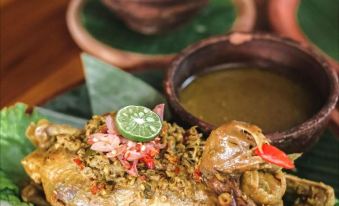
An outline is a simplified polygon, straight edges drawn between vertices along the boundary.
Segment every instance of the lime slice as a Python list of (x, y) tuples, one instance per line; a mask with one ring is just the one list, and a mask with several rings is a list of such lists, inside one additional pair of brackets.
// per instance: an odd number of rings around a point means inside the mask
[(121, 109), (117, 112), (116, 119), (116, 124), (120, 134), (129, 139), (135, 141), (140, 141), (142, 142), (149, 141), (156, 137), (160, 132), (162, 128), (162, 122), (160, 118), (156, 113), (149, 109), (145, 107), (141, 106), (137, 106), (131, 105), (132, 106), (127, 106)]

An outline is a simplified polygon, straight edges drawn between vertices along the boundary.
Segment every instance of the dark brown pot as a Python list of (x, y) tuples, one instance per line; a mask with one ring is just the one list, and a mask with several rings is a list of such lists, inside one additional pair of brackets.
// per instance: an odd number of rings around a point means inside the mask
[(135, 30), (144, 34), (156, 34), (165, 32), (174, 28), (184, 23), (197, 13), (201, 8), (207, 5), (208, 0), (100, 0), (126, 23), (131, 29)]
[(335, 108), (338, 96), (338, 79), (328, 63), (320, 56), (309, 49), (293, 41), (268, 34), (257, 34), (233, 33), (227, 36), (214, 37), (200, 42), (186, 49), (180, 54), (176, 58), (172, 63), (169, 68), (165, 82), (165, 92), (170, 106), (177, 119), (187, 126), (197, 125), (206, 135), (215, 127), (191, 114), (182, 107), (178, 98), (178, 91), (184, 81), (191, 76), (214, 66), (230, 63), (243, 63), (253, 65), (272, 65), (272, 69), (279, 69), (279, 72), (287, 73), (301, 77), (311, 85), (317, 93), (322, 102), (322, 106), (320, 110), (309, 119), (301, 124), (285, 131), (267, 134), (272, 143), (288, 152), (302, 152), (308, 149), (316, 142), (328, 123), (331, 111)]
[[(75, 41), (81, 49), (101, 59), (106, 62), (118, 67), (129, 71), (134, 70), (154, 68), (166, 68), (176, 54), (146, 54), (123, 50), (111, 47), (103, 42), (100, 41), (90, 34), (83, 25), (82, 18), (82, 12), (86, 4), (86, 0), (71, 0), (68, 7), (66, 16), (68, 29), (69, 29), (70, 33)], [(256, 18), (256, 11), (254, 2), (246, 0), (234, 0), (237, 17), (231, 29), (232, 31), (247, 32), (252, 31), (255, 26)], [(127, 1), (132, 1), (136, 2), (138, 0), (124, 0)], [(116, 33), (111, 35), (117, 35)]]
[[(312, 46), (315, 50), (326, 58), (330, 62), (331, 66), (337, 73), (339, 76), (339, 62), (326, 54), (314, 44), (309, 40), (302, 30), (298, 22), (297, 17), (298, 12), (299, 8), (300, 0), (276, 0), (267, 2), (268, 6), (268, 19), (272, 30), (277, 33), (295, 40), (303, 44)], [(331, 125), (333, 129), (336, 133), (339, 139), (339, 107), (332, 112)]]

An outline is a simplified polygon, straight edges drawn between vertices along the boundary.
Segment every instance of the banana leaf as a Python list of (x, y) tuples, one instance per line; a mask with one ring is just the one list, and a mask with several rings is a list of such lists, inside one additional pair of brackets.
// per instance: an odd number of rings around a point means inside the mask
[[(45, 118), (60, 123), (70, 124), (77, 127), (82, 127), (88, 118), (84, 117), (80, 118), (68, 114), (73, 113), (80, 114), (87, 116), (86, 112), (92, 116), (92, 111), (91, 104), (106, 105), (107, 99), (103, 98), (99, 98), (91, 102), (91, 98), (96, 97), (87, 92), (92, 90), (92, 86), (98, 84), (85, 84), (73, 90), (50, 101), (47, 105), (48, 109), (63, 110), (65, 114), (39, 107), (35, 108), (32, 115), (25, 115), (26, 106), (21, 104), (17, 105), (10, 110), (6, 109), (1, 111), (1, 132), (0, 130), (1, 142), (1, 162), (7, 162), (6, 167), (1, 167), (12, 180), (17, 182), (19, 176), (24, 179), (23, 172), (19, 162), (21, 158), (33, 149), (24, 137), (24, 131), (30, 121), (36, 121), (41, 118)], [(296, 163), (298, 169), (292, 174), (305, 178), (326, 183), (334, 187), (337, 197), (339, 194), (339, 185), (338, 181), (339, 167), (339, 142), (330, 131), (326, 131), (321, 138), (317, 145), (311, 150), (303, 155)], [(146, 81), (138, 80), (147, 86), (148, 81), (157, 87), (154, 91), (161, 90), (162, 73), (157, 70), (155, 71), (140, 72), (134, 75), (130, 74), (128, 78), (137, 79), (138, 76)], [(111, 74), (116, 74), (117, 70), (108, 65), (88, 56), (92, 61), (108, 70), (102, 74), (111, 77)], [(111, 81), (105, 81), (104, 85), (110, 89), (118, 88), (116, 84), (112, 84)], [(100, 74), (103, 69), (95, 66), (92, 72), (96, 71)], [(123, 76), (127, 75), (125, 72), (118, 70)], [(104, 107), (106, 112), (110, 111), (110, 107)], [(93, 80), (103, 83), (101, 79), (98, 78)], [(17, 155), (13, 156), (11, 151), (15, 151)], [(86, 67), (89, 61), (84, 61)], [(114, 92), (109, 94), (114, 97)], [(130, 92), (127, 89), (122, 91)], [(15, 172), (10, 172), (15, 168)], [(18, 151), (21, 151), (20, 157)], [(92, 75), (87, 78), (92, 78)]]
[(301, 0), (300, 6), (298, 14), (298, 18), (301, 28), (309, 39), (330, 56), (339, 61), (339, 2), (336, 0)]
[(229, 30), (235, 19), (235, 12), (232, 4), (230, 0), (210, 0), (209, 5), (196, 16), (192, 21), (173, 31), (166, 34), (148, 36), (137, 33), (129, 29), (109, 10), (101, 4), (99, 0), (87, 0), (81, 13), (82, 24), (91, 35), (98, 40), (112, 47), (124, 50), (148, 54), (163, 54), (176, 53), (191, 44), (205, 38), (215, 35), (224, 34)]
[(293, 174), (298, 176), (304, 178), (316, 181), (323, 182), (326, 184), (330, 185), (334, 188), (336, 193), (337, 198), (339, 195), (339, 139), (328, 129), (322, 136), (317, 144), (309, 151), (303, 154), (301, 158), (296, 161), (296, 166), (297, 170)]
[[(162, 69), (145, 70), (141, 71), (135, 71), (131, 73), (127, 73), (122, 71), (113, 71), (114, 68), (110, 65), (102, 63), (100, 67), (93, 65), (91, 66), (84, 61), (84, 65), (87, 69), (89, 73), (93, 73), (96, 75), (87, 75), (86, 83), (79, 86), (52, 99), (43, 105), (44, 108), (65, 114), (71, 115), (79, 118), (88, 119), (94, 114), (91, 105), (101, 105), (96, 107), (101, 107), (102, 113), (108, 112), (120, 107), (115, 105), (114, 99), (116, 99), (115, 92), (111, 91), (123, 92), (125, 96), (132, 95), (137, 91), (144, 90), (142, 93), (151, 91), (152, 93), (157, 95), (160, 100), (153, 103), (150, 107), (159, 102), (165, 101), (160, 93), (162, 93), (163, 89), (162, 83), (164, 79), (164, 70)], [(123, 84), (112, 83), (112, 80), (117, 79), (122, 79), (121, 75), (125, 77), (126, 75), (136, 86), (127, 85), (129, 83), (118, 80), (119, 82), (123, 82)], [(112, 78), (107, 82), (111, 82), (111, 84), (102, 84), (102, 78), (107, 75)], [(130, 104), (137, 104), (141, 102), (134, 102), (128, 101), (123, 103), (121, 99), (118, 99), (122, 106)], [(101, 95), (105, 95), (104, 98), (96, 98), (96, 91), (100, 91)], [(107, 87), (109, 91), (107, 94), (103, 94), (101, 87)], [(101, 61), (87, 55), (87, 58), (92, 59), (96, 64)], [(90, 96), (89, 90), (93, 92)], [(135, 83), (138, 82), (143, 85)]]
[(85, 73), (87, 86), (93, 114), (100, 114), (111, 111), (116, 111), (124, 106), (131, 105), (140, 105), (152, 108), (157, 104), (165, 102), (164, 97), (155, 89), (148, 84), (128, 73), (123, 71), (120, 69), (99, 60), (87, 54), (83, 54), (82, 57)]
[(56, 111), (62, 113), (82, 118), (87, 119), (89, 119), (92, 115), (91, 105), (88, 93), (88, 90), (85, 84), (83, 84), (54, 98), (43, 105), (44, 108)]
[(35, 111), (40, 115), (52, 122), (55, 123), (61, 124), (65, 124), (73, 126), (77, 128), (83, 128), (85, 125), (87, 121), (87, 119), (84, 119), (66, 114), (57, 112), (55, 111), (40, 107), (35, 107)]
[[(112, 104), (115, 104), (115, 92), (109, 92), (101, 97), (97, 98), (98, 95), (84, 95), (88, 89), (88, 91), (94, 90), (93, 85), (96, 87), (104, 87), (109, 91), (114, 91), (118, 90), (126, 95), (133, 93), (135, 87), (131, 86), (125, 86), (122, 88), (121, 83), (117, 84), (112, 81), (118, 77), (113, 75), (117, 72), (122, 73), (123, 76), (128, 75), (124, 72), (113, 68), (107, 64), (103, 64), (100, 60), (87, 56), (89, 58), (93, 61), (89, 66), (88, 61), (84, 61), (84, 66), (89, 68), (93, 74), (89, 75), (86, 75), (87, 80), (94, 81), (94, 83), (83, 85), (55, 99), (48, 103), (48, 108), (53, 110), (53, 105), (59, 105), (55, 107), (60, 112), (66, 112), (74, 110), (80, 113), (84, 113), (87, 111), (92, 111), (91, 107), (86, 103), (83, 105), (77, 105), (71, 102), (74, 101), (79, 102), (86, 102), (90, 100), (92, 107), (100, 106), (102, 113), (109, 112)], [(328, 130), (323, 135), (317, 145), (312, 149), (296, 161), (297, 169), (293, 174), (305, 178), (326, 183), (335, 188), (337, 197), (339, 194), (339, 181), (338, 177), (339, 173), (339, 140)], [(162, 91), (163, 72), (160, 70), (151, 70), (147, 71), (139, 71), (138, 73), (130, 74), (129, 78), (137, 79), (137, 82), (141, 82), (143, 84), (152, 84), (154, 91)], [(109, 80), (104, 81), (100, 78), (92, 77), (96, 75), (103, 76), (109, 76)], [(147, 93), (147, 89), (152, 86), (147, 86), (145, 90), (138, 86), (138, 91), (143, 90)], [(78, 111), (82, 106), (85, 111), (80, 112)], [(63, 105), (64, 109), (60, 111), (61, 105)], [(145, 97), (142, 94), (139, 98)], [(123, 104), (128, 104), (128, 102), (123, 102)]]

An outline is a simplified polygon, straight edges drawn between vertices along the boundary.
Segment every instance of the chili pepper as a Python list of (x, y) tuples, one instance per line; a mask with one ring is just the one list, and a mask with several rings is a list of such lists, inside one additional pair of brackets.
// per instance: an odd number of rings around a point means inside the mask
[(82, 169), (84, 168), (84, 166), (83, 162), (78, 158), (76, 158), (72, 160), (81, 168), (79, 169)]
[(176, 167), (174, 171), (177, 176), (180, 172), (180, 168), (178, 167)]
[(147, 155), (143, 157), (142, 160), (146, 165), (149, 169), (154, 169), (154, 167), (155, 169), (154, 160), (151, 156)]
[(259, 156), (267, 162), (277, 165), (286, 169), (294, 169), (295, 167), (295, 166), (292, 160), (290, 160), (288, 156), (282, 151), (275, 147), (269, 144), (263, 144), (262, 147), (262, 151), (261, 153), (257, 147), (254, 151), (255, 154)]
[(193, 175), (193, 179), (197, 182), (201, 182), (202, 176), (201, 172), (197, 167), (194, 171)]
[(95, 184), (93, 185), (92, 186), (90, 190), (93, 195), (95, 195), (100, 191), (100, 187), (99, 189), (98, 186)]

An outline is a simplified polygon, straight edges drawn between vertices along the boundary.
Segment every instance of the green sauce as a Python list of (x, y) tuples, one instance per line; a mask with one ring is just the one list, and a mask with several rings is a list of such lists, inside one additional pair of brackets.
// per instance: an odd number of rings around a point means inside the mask
[(281, 131), (288, 129), (304, 121), (312, 116), (319, 108), (320, 104), (316, 100), (318, 99), (307, 86), (301, 84), (296, 80), (287, 76), (267, 70), (254, 68), (238, 67), (240, 68), (224, 69), (218, 70), (199, 75), (193, 78), (189, 83), (185, 82), (179, 94), (180, 100), (183, 106), (194, 115), (207, 122), (216, 126), (220, 125), (225, 122), (233, 120), (243, 121), (255, 124), (262, 128), (265, 133)]

